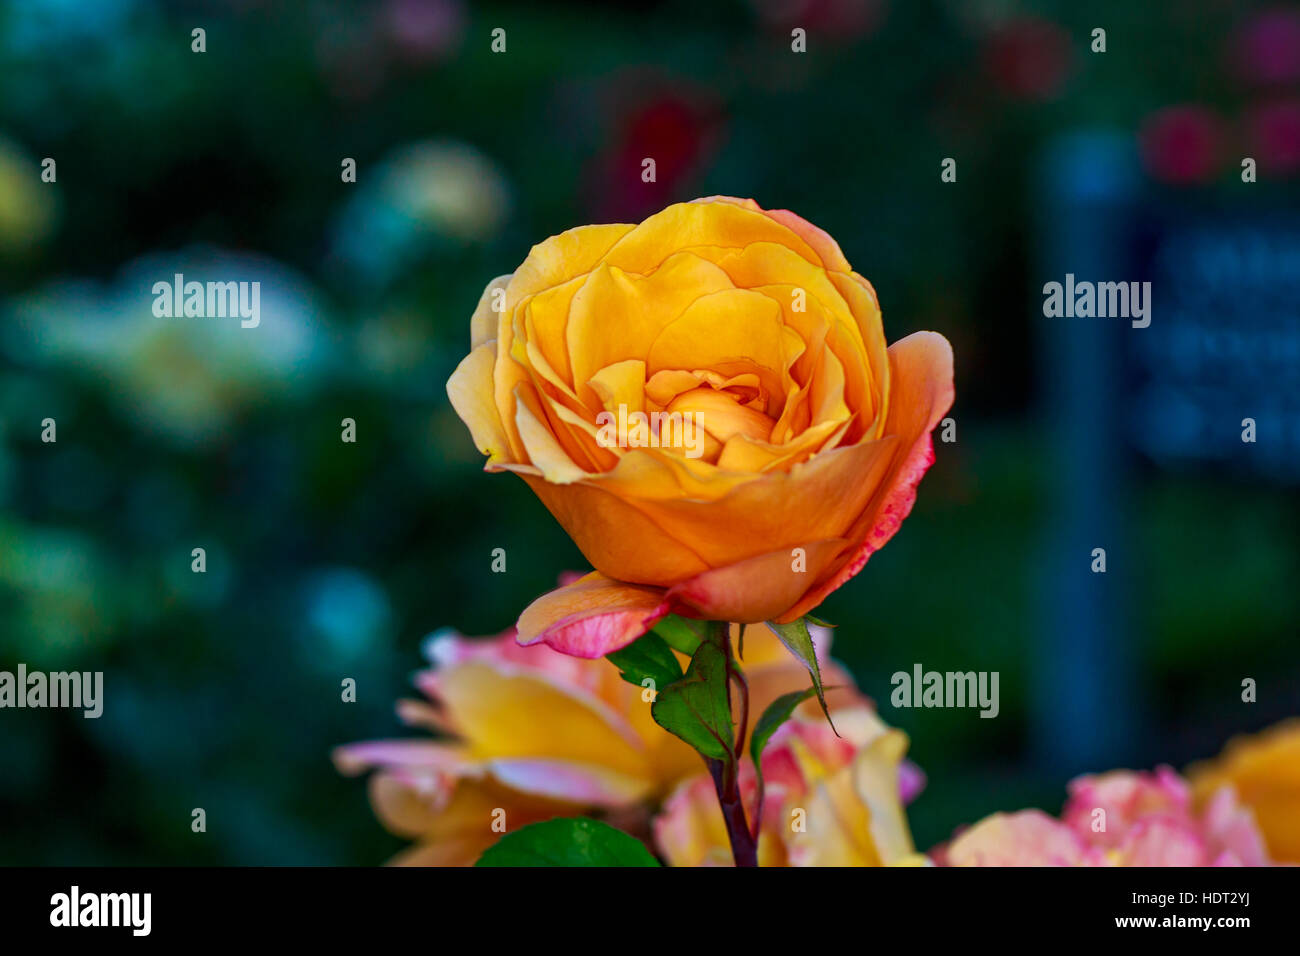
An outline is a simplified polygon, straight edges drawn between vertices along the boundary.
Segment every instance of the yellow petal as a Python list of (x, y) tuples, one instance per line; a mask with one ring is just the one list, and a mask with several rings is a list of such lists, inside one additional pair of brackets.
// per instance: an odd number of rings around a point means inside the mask
[(515, 391), (516, 405), (516, 427), (527, 456), (528, 462), (540, 470), (547, 481), (562, 485), (577, 481), (587, 476), (587, 472), (578, 466), (560, 444), (551, 428), (544, 423), (540, 401), (532, 389), (522, 386)]
[(758, 211), (728, 202), (677, 203), (648, 218), (620, 239), (610, 250), (605, 259), (609, 264), (630, 271), (645, 273), (655, 268), (672, 253), (684, 248), (711, 246), (736, 247), (766, 241), (787, 245), (815, 264), (822, 262), (811, 246), (784, 225)]
[(566, 338), (573, 376), (584, 401), (598, 401), (584, 384), (602, 369), (621, 361), (647, 359), (652, 344), (666, 326), (674, 320), (699, 296), (731, 288), (731, 283), (724, 272), (705, 260), (689, 253), (678, 253), (669, 257), (653, 274), (642, 276), (606, 263), (593, 270), (573, 299), (566, 331)]
[(724, 375), (756, 373), (771, 395), (784, 396), (788, 370), (803, 351), (803, 341), (781, 321), (780, 307), (767, 296), (746, 290), (729, 289), (699, 296), (654, 339), (645, 355), (649, 375), (663, 369), (707, 368)]
[(648, 781), (649, 777), (643, 742), (612, 708), (593, 696), (581, 694), (576, 688), (550, 680), (543, 674), (522, 669), (510, 673), (483, 661), (468, 661), (444, 672), (439, 679), (439, 694), (444, 706), (455, 712), (468, 755), (486, 761), (504, 758), (556, 759), (598, 766)]
[(646, 382), (646, 363), (640, 359), (628, 359), (602, 368), (586, 382), (599, 398), (604, 409), (616, 415), (620, 405), (630, 412), (645, 412)]
[(496, 360), (494, 342), (489, 341), (475, 348), (460, 363), (448, 381), (447, 390), (452, 406), (469, 429), (476, 447), (488, 457), (487, 467), (491, 468), (500, 462), (510, 460), (510, 441), (495, 403), (493, 380), (493, 370)]
[(769, 438), (774, 422), (761, 412), (739, 404), (729, 395), (709, 387), (700, 387), (677, 396), (666, 409), (669, 414), (678, 413), (692, 418), (695, 427), (702, 428), (720, 442), (724, 443), (734, 436), (741, 435), (764, 441)]
[(481, 296), (471, 319), (471, 347), (476, 348), (485, 343), (498, 338), (498, 325), (504, 312), (495, 311), (493, 307), (497, 292), (504, 292), (512, 277), (511, 273), (496, 278), (489, 282)]
[(591, 271), (617, 242), (636, 227), (629, 224), (600, 224), (583, 226), (568, 230), (533, 246), (524, 262), (515, 273), (509, 287), (508, 307), (511, 309), (524, 298), (560, 284)]

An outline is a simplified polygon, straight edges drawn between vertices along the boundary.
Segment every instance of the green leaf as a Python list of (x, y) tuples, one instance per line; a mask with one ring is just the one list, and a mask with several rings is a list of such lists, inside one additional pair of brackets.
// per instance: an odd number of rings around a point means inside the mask
[(562, 818), (528, 825), (504, 836), (482, 854), (475, 865), (481, 867), (652, 867), (661, 865), (641, 842), (608, 824), (585, 818)]
[(682, 739), (708, 758), (734, 763), (734, 726), (730, 709), (726, 652), (712, 642), (704, 642), (698, 647), (683, 678), (659, 690), (651, 709), (652, 718), (662, 727)]
[(686, 655), (693, 656), (707, 634), (708, 622), (685, 618), (670, 614), (654, 624), (652, 631), (660, 636), (669, 646)]
[(647, 633), (625, 647), (605, 656), (620, 669), (621, 679), (638, 686), (645, 687), (647, 679), (653, 681), (652, 686), (656, 693), (661, 689), (681, 679), (683, 674), (681, 665), (668, 643), (656, 633)]
[(806, 618), (801, 618), (788, 624), (780, 624), (770, 621), (766, 622), (768, 627), (774, 631), (782, 642), (805, 666), (809, 670), (818, 699), (824, 713), (833, 730), (835, 729), (828, 710), (814, 644), (807, 627)]
[(758, 804), (761, 810), (763, 787), (761, 763), (762, 752), (773, 734), (784, 722), (790, 718), (797, 707), (816, 693), (816, 687), (811, 687), (805, 690), (788, 693), (779, 697), (768, 706), (755, 724), (751, 737), (750, 752), (756, 774), (759, 799)]
[(837, 625), (832, 624), (822, 619), (809, 614), (810, 615), (805, 615), (805, 620), (809, 623), (827, 628), (834, 629)]
[(790, 718), (797, 707), (816, 693), (816, 689), (811, 687), (803, 691), (797, 691), (781, 695), (769, 705), (754, 726), (750, 747), (751, 756), (757, 769), (759, 769), (761, 754), (770, 738), (783, 723)]

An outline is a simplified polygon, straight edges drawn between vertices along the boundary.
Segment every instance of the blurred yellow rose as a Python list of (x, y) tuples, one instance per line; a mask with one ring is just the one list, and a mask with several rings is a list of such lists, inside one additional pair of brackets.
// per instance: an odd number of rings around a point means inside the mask
[[(597, 813), (648, 841), (650, 809), (679, 781), (702, 771), (701, 758), (689, 746), (654, 723), (643, 689), (623, 681), (610, 663), (566, 656), (543, 645), (522, 648), (511, 631), (492, 639), (467, 639), (451, 632), (435, 635), (426, 648), (434, 667), (417, 675), (416, 684), (426, 699), (399, 702), (398, 713), (407, 725), (439, 732), (441, 740), (418, 738), (364, 742), (337, 748), (333, 759), (341, 772), (354, 775), (376, 768), (369, 785), (375, 813), (389, 830), (417, 842), (392, 862), (409, 865), (469, 865), (503, 833), (551, 817)], [(744, 655), (750, 689), (751, 719), (780, 695), (808, 687), (807, 671), (788, 653), (765, 625), (745, 628)], [(827, 695), (832, 704), (861, 701), (846, 674), (825, 657), (821, 663), (828, 683), (841, 686)], [(817, 643), (823, 655), (829, 647), (829, 632), (818, 628)]]
[(1231, 785), (1240, 803), (1251, 810), (1271, 856), (1275, 861), (1300, 864), (1300, 718), (1292, 718), (1255, 735), (1239, 737), (1230, 741), (1219, 757), (1193, 765), (1188, 771), (1197, 805), (1207, 804), (1222, 785)]
[(471, 351), (448, 381), (448, 394), (492, 471), (518, 472), (553, 513), (597, 571), (537, 601), (519, 621), (521, 642), (541, 641), (576, 656), (599, 657), (628, 643), (672, 609), (696, 619), (790, 622), (819, 605), (893, 535), (913, 504), (917, 483), (933, 459), (930, 433), (953, 402), (952, 351), (941, 335), (921, 331), (886, 348), (876, 295), (827, 234), (788, 211), (766, 211), (750, 200), (716, 197), (671, 206), (640, 224), (578, 227), (537, 245), (516, 272), (490, 282), (471, 321)]

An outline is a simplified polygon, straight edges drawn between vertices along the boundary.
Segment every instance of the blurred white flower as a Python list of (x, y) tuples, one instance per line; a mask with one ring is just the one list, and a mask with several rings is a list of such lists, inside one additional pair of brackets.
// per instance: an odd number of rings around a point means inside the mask
[(385, 285), (429, 250), (437, 241), (480, 242), (494, 237), (504, 223), (510, 207), (509, 188), (503, 175), (489, 158), (469, 144), (451, 141), (428, 141), (403, 147), (372, 170), (359, 169), (356, 194), (341, 212), (334, 231), (334, 255), (369, 280)]
[[(333, 337), (314, 290), (302, 276), (267, 258), (194, 248), (178, 254), (150, 254), (127, 266), (116, 283), (106, 286), (85, 280), (60, 280), (15, 301), (1, 334), (0, 347), (20, 364), (76, 369), (104, 388), (109, 400), (136, 424), (182, 445), (200, 445), (223, 435), (240, 411), (268, 402), (310, 394), (331, 369)], [(153, 311), (155, 282), (171, 282), (178, 272), (191, 281), (260, 282), (260, 325), (244, 329), (238, 317), (157, 317)]]

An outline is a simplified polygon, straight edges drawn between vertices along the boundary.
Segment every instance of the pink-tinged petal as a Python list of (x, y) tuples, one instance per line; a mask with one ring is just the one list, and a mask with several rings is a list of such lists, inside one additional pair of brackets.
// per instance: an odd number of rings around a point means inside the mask
[(400, 720), (408, 726), (450, 735), (455, 735), (445, 715), (437, 705), (421, 700), (402, 699), (397, 702), (396, 711)]
[(500, 673), (537, 672), (553, 679), (558, 683), (587, 689), (591, 687), (591, 664), (557, 652), (542, 644), (523, 646), (517, 641), (515, 628), (510, 628), (498, 637), (482, 639), (463, 637), (451, 630), (438, 631), (425, 642), (425, 653), (437, 668), (437, 672), (424, 672), (429, 676), (417, 675), (417, 683), (436, 691), (441, 677), (463, 664), (472, 662), (488, 664)]
[[(1232, 865), (1257, 866), (1269, 866), (1271, 861), (1262, 835), (1251, 810), (1238, 804), (1235, 792), (1230, 785), (1223, 785), (1213, 796), (1203, 812), (1203, 827), (1212, 847), (1232, 858)], [(1228, 865), (1216, 862), (1216, 865)]]
[(1208, 866), (1211, 862), (1205, 840), (1180, 820), (1162, 817), (1154, 817), (1140, 821), (1130, 828), (1118, 850), (1117, 857), (1122, 866), (1175, 867)]
[[(793, 747), (805, 760), (804, 769), (815, 766), (819, 772), (847, 765), (858, 748), (865, 745), (875, 735), (869, 732), (854, 732), (843, 729), (838, 732), (821, 716), (815, 719), (792, 719), (781, 725), (767, 746), (775, 751)], [(857, 715), (852, 710), (834, 711), (832, 717), (848, 726), (857, 723)], [(873, 721), (875, 716), (863, 707), (858, 713)]]
[[(1193, 823), (1188, 785), (1170, 767), (1162, 766), (1151, 772), (1115, 771), (1076, 778), (1068, 786), (1069, 797), (1062, 812), (1062, 820), (1093, 845), (1115, 847), (1123, 841), (1130, 827), (1145, 817), (1157, 814), (1177, 819), (1190, 828)], [(1093, 825), (1099, 809), (1105, 813), (1105, 830), (1094, 830)]]
[(501, 783), (516, 790), (538, 796), (570, 802), (580, 806), (623, 807), (646, 798), (652, 789), (653, 781), (624, 774), (597, 765), (550, 759), (506, 758), (488, 761), (487, 769)]
[(1159, 766), (1152, 772), (1119, 770), (1097, 775), (1086, 775), (1071, 782), (1068, 787), (1070, 795), (1067, 808), (1077, 803), (1093, 806), (1109, 806), (1130, 817), (1153, 812), (1186, 813), (1190, 808), (1190, 790), (1186, 782), (1169, 766)]
[(718, 806), (712, 782), (707, 776), (700, 775), (683, 782), (664, 803), (661, 811), (653, 821), (654, 843), (669, 865), (675, 867), (730, 866), (733, 862), (728, 846), (724, 820)]
[(341, 746), (334, 749), (332, 756), (337, 770), (344, 775), (354, 776), (376, 767), (428, 768), (450, 773), (460, 772), (471, 764), (456, 747), (430, 741), (413, 739), (409, 740), (377, 740)]
[(779, 623), (788, 623), (816, 608), (827, 595), (836, 590), (862, 570), (872, 554), (881, 549), (896, 532), (913, 507), (919, 482), (935, 459), (931, 438), (928, 432), (917, 444), (899, 472), (898, 477), (884, 498), (875, 523), (851, 559), (826, 583), (819, 586), (779, 619)]
[(671, 604), (661, 589), (619, 583), (597, 572), (592, 572), (575, 582), (552, 591), (532, 603), (522, 614), (517, 625), (519, 644), (526, 645), (542, 642), (562, 653), (581, 658), (598, 658), (623, 647), (642, 635), (671, 611)]
[(828, 233), (789, 210), (762, 210), (764, 214), (786, 226), (798, 235), (816, 251), (826, 269), (846, 273), (851, 272), (851, 268), (838, 244)]
[(986, 818), (968, 829), (951, 842), (946, 851), (946, 863), (950, 866), (1068, 866), (1085, 865), (1093, 861), (1085, 844), (1071, 829), (1038, 810), (1026, 810), (1011, 814), (998, 813)]
[(434, 827), (439, 816), (451, 800), (456, 789), (457, 777), (427, 772), (406, 773), (385, 771), (374, 774), (369, 781), (371, 803), (377, 817), (383, 826), (396, 835), (410, 838), (423, 835)]
[(899, 439), (895, 469), (865, 510), (861, 544), (837, 571), (815, 587), (777, 621), (785, 624), (816, 608), (827, 596), (861, 571), (872, 554), (882, 548), (897, 531), (913, 507), (919, 482), (935, 459), (931, 433), (954, 401), (952, 346), (941, 336), (932, 332), (917, 332), (893, 344), (888, 350), (891, 369), (891, 392), (886, 436)]
[[(665, 801), (653, 822), (654, 844), (668, 865), (675, 867), (734, 866), (725, 824), (711, 778), (706, 774), (697, 774), (681, 783)], [(768, 780), (766, 789), (758, 849), (758, 862), (761, 867), (784, 866), (789, 864), (782, 837), (786, 825), (783, 807), (784, 793), (782, 787)], [(748, 817), (752, 822), (757, 799), (756, 781), (751, 763), (741, 763), (739, 774), (739, 791)]]
[(700, 574), (670, 589), (669, 597), (690, 606), (701, 619), (754, 623), (774, 619), (792, 606), (808, 588), (849, 544), (843, 539), (835, 538), (812, 542), (801, 546), (802, 554), (796, 556), (793, 549), (782, 549)]

